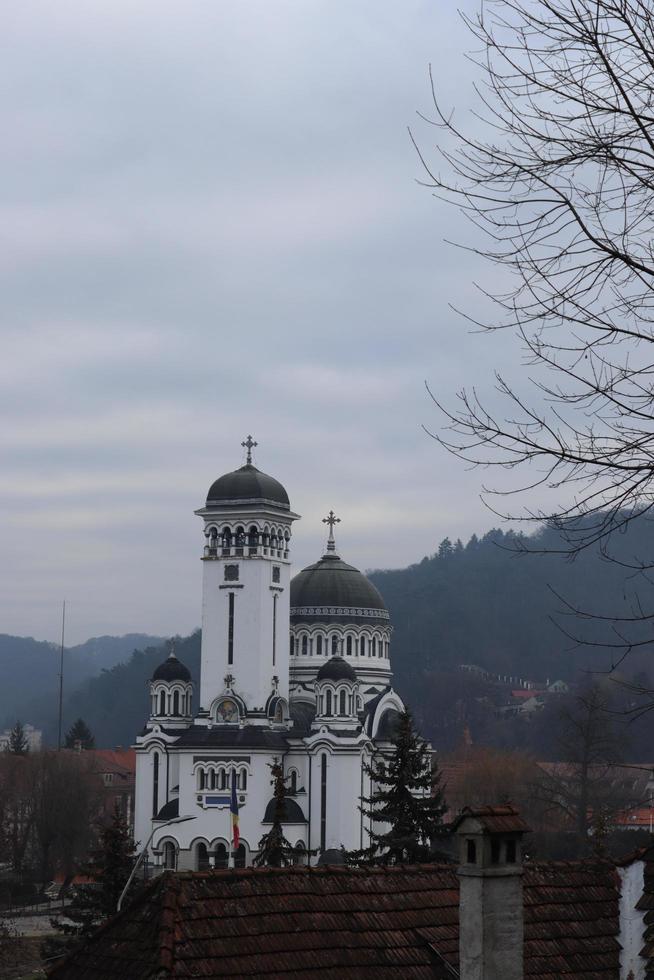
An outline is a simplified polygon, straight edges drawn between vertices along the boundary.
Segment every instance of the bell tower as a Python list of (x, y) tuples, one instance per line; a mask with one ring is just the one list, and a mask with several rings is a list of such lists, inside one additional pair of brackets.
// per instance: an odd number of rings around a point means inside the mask
[(289, 685), (290, 548), (292, 522), (300, 516), (291, 511), (287, 492), (277, 480), (261, 471), (254, 465), (252, 453), (257, 444), (249, 434), (242, 444), (246, 454), (245, 465), (215, 480), (209, 490), (205, 506), (195, 512), (204, 521), (202, 633), (200, 706), (216, 724), (225, 723), (220, 703), (223, 696), (237, 708), (237, 716), (232, 713), (232, 723), (246, 719), (249, 724), (264, 724), (280, 720), (284, 713), (279, 704), (288, 703)]

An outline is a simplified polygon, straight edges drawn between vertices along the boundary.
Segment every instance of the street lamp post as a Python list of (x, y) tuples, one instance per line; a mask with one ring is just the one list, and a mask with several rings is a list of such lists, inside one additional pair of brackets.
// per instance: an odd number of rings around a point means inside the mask
[(137, 871), (145, 857), (148, 851), (149, 846), (156, 832), (167, 826), (192, 820), (197, 818), (193, 815), (185, 815), (172, 818), (169, 820), (154, 827), (147, 841), (137, 859), (117, 902), (116, 911), (120, 911), (124, 898), (132, 882)]

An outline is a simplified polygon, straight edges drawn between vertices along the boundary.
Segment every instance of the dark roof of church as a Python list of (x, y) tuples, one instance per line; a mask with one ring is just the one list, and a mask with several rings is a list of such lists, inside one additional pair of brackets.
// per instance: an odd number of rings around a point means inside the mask
[(162, 680), (170, 682), (178, 680), (185, 682), (191, 681), (191, 674), (187, 667), (176, 657), (174, 653), (171, 653), (155, 670), (152, 676), (152, 681)]
[[(50, 972), (55, 980), (138, 980), (191, 977), (272, 977), (395, 980), (398, 975), (414, 980), (457, 975), (459, 881), (454, 866), (426, 865), (370, 869), (339, 867), (165, 873), (154, 880), (133, 902)], [(529, 864), (524, 867), (525, 976), (545, 980), (573, 977), (579, 980), (613, 980), (619, 973), (618, 879), (612, 864), (588, 861)]]
[(291, 698), (289, 705), (289, 710), (290, 716), (293, 722), (291, 733), (294, 737), (310, 733), (312, 723), (315, 717), (316, 711), (315, 703)]
[(350, 664), (340, 656), (334, 656), (321, 666), (317, 674), (317, 680), (331, 680), (335, 681), (342, 680), (348, 680), (352, 682), (357, 682), (356, 673)]
[(356, 568), (346, 563), (337, 554), (327, 553), (317, 562), (300, 571), (291, 581), (291, 622), (314, 621), (329, 622), (345, 618), (349, 621), (367, 623), (373, 625), (381, 623), (388, 625), (389, 618), (384, 600), (377, 588)]
[(208, 507), (214, 505), (227, 506), (231, 504), (238, 506), (252, 506), (263, 503), (270, 503), (279, 508), (286, 510), (291, 509), (288, 495), (281, 483), (271, 476), (260, 471), (252, 463), (247, 463), (235, 471), (223, 475), (216, 480), (209, 489), (206, 502)]
[(237, 726), (229, 725), (214, 726), (211, 728), (194, 725), (183, 731), (175, 743), (175, 747), (198, 748), (232, 748), (237, 749), (250, 748), (255, 749), (259, 748), (277, 750), (283, 753), (288, 747), (286, 739), (281, 732), (258, 726), (251, 725), (241, 728)]
[(175, 797), (162, 806), (156, 816), (156, 820), (166, 821), (179, 816), (179, 797)]

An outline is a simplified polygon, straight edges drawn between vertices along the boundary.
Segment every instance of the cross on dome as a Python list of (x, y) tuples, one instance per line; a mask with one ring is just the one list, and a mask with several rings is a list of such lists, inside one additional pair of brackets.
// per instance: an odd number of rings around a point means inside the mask
[(169, 659), (173, 659), (176, 658), (175, 649), (175, 639), (171, 638), (170, 642)]
[(247, 453), (246, 464), (252, 464), (252, 449), (258, 446), (257, 442), (253, 440), (252, 436), (248, 433), (247, 439), (241, 443), (242, 447), (247, 448)]
[(335, 524), (340, 523), (341, 519), (336, 517), (332, 509), (328, 515), (328, 516), (321, 521), (329, 526), (329, 534), (327, 546), (327, 551), (334, 551), (336, 550), (334, 534), (334, 528)]

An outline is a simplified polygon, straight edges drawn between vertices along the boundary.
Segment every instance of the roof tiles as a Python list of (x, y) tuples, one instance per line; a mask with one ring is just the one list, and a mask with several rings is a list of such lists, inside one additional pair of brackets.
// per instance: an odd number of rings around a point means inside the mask
[[(304, 978), (391, 978), (401, 974), (409, 980), (453, 976), (458, 963), (458, 877), (453, 866), (427, 866), (362, 869), (339, 868), (277, 869), (167, 873), (156, 879), (134, 904), (109, 921), (88, 943), (51, 971), (52, 980), (162, 980), (166, 978)], [(552, 980), (608, 980), (618, 975), (618, 889), (614, 868), (603, 864), (562, 863), (526, 865), (524, 876), (525, 922), (525, 976)]]

